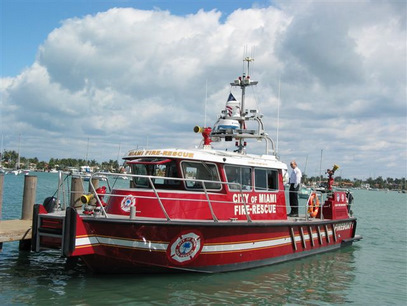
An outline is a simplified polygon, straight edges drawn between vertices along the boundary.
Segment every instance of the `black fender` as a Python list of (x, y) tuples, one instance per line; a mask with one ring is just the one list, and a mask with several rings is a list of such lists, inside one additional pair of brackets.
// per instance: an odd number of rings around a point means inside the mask
[(40, 204), (34, 204), (33, 208), (32, 227), (31, 249), (33, 252), (37, 252), (40, 250), (37, 250), (38, 230), (38, 216), (40, 208), (39, 209)]
[(66, 209), (66, 213), (64, 225), (64, 232), (62, 246), (63, 244), (62, 253), (65, 257), (70, 257), (73, 252), (75, 248), (76, 233), (77, 217), (77, 213), (74, 207), (69, 207)]

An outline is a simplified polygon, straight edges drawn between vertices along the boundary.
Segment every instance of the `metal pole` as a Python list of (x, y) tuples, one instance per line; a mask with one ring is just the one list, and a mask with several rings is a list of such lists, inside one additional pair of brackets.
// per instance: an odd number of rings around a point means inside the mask
[(320, 185), (322, 182), (322, 161), (323, 149), (321, 149), (320, 164)]

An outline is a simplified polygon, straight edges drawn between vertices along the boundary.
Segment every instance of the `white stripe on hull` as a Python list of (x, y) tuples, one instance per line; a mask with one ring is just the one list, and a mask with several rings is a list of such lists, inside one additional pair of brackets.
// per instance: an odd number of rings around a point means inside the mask
[[(115, 237), (93, 236), (88, 236), (84, 237), (80, 237), (76, 238), (75, 245), (76, 248), (81, 248), (102, 245), (114, 247), (120, 247), (134, 249), (153, 251), (164, 252), (166, 251), (169, 243), (163, 242), (157, 242), (126, 239), (114, 238)], [(257, 249), (276, 247), (286, 245), (292, 243), (291, 237), (287, 236), (287, 237), (255, 241), (251, 242), (215, 244), (210, 244), (204, 245), (201, 252), (207, 254), (223, 252), (228, 252), (247, 251)], [(294, 242), (298, 243), (302, 241), (301, 235), (297, 235)], [(304, 234), (304, 241), (310, 241), (310, 234)], [(317, 239), (319, 234), (313, 233), (311, 238)], [(321, 232), (321, 237), (326, 237), (326, 232)], [(333, 235), (332, 231), (328, 231), (329, 236)]]

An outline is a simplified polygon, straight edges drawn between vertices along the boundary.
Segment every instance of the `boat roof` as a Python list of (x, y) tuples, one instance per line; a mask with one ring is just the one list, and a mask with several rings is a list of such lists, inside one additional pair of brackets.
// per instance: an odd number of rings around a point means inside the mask
[(287, 165), (279, 160), (273, 155), (265, 155), (245, 154), (234, 152), (224, 151), (212, 149), (188, 149), (168, 148), (166, 149), (139, 149), (131, 150), (122, 158), (128, 161), (137, 159), (150, 157), (167, 158), (172, 158), (186, 160), (195, 160), (204, 161), (234, 165), (262, 167), (280, 169), (287, 169)]

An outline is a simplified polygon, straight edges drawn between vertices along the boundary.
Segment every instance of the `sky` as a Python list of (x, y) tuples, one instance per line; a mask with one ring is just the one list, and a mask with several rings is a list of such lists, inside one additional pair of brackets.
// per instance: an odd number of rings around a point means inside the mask
[[(247, 91), (247, 108), (258, 108), (264, 116), (265, 129), (274, 141), (281, 160), (287, 163), (296, 159), (300, 169), (309, 176), (321, 175), (335, 164), (340, 166), (337, 175), (346, 178), (407, 177), (407, 66), (406, 33), (407, 5), (405, 1), (364, 0), (320, 1), (307, 0), (243, 1), (236, 0), (218, 1), (42, 0), (1, 0), (0, 128), (2, 149), (19, 151), (22, 156), (47, 161), (51, 158), (86, 158), (100, 161), (115, 160), (131, 149), (194, 148), (200, 144), (202, 136), (193, 133), (194, 125), (213, 126), (231, 91), (238, 98), (240, 94), (228, 84), (243, 73), (243, 57), (248, 56), (255, 58), (250, 67), (250, 77), (260, 83)], [(261, 144), (248, 142), (248, 153), (264, 153)], [(213, 144), (216, 149), (225, 149), (219, 144)]]

